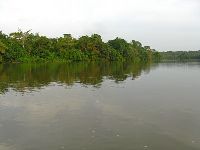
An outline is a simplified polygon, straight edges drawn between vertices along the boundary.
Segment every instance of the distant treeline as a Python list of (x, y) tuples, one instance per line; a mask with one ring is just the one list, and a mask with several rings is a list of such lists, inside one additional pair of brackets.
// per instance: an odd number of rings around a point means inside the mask
[(172, 52), (174, 51), (160, 52), (160, 53), (162, 60), (183, 60), (196, 59), (200, 59), (200, 50), (198, 51), (178, 51)]
[(82, 61), (96, 61), (100, 60), (117, 61), (122, 61), (126, 60), (133, 61), (140, 61), (145, 62), (143, 61), (160, 60), (160, 55), (157, 51), (153, 50), (148, 46), (143, 46), (140, 42), (133, 40), (130, 43), (125, 40), (117, 37), (117, 38), (113, 40), (108, 40), (110, 41), (104, 43), (100, 35), (96, 34), (89, 36), (82, 36), (77, 39), (71, 36), (71, 34), (66, 34), (62, 37), (56, 38), (49, 38), (45, 36), (42, 36), (37, 33), (35, 34), (28, 31), (24, 32), (20, 30), (16, 32), (7, 35), (1, 32), (0, 33), (0, 62), (54, 62), (59, 61), (59, 62)]

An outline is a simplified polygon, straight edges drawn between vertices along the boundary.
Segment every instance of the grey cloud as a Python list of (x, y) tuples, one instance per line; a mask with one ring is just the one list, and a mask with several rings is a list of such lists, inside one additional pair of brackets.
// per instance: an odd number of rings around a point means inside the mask
[(25, 30), (30, 29), (34, 32), (39, 32), (48, 36), (59, 36), (63, 33), (71, 33), (75, 36), (78, 37), (84, 34), (89, 34), (96, 33), (101, 34), (105, 41), (116, 36), (119, 36), (128, 40), (134, 39), (139, 40), (145, 45), (149, 45), (160, 50), (196, 50), (200, 49), (200, 44), (198, 40), (200, 39), (200, 23), (199, 19), (200, 15), (200, 0), (42, 0), (44, 1), (38, 0), (1, 0), (0, 7), (0, 30), (9, 33), (21, 28)]

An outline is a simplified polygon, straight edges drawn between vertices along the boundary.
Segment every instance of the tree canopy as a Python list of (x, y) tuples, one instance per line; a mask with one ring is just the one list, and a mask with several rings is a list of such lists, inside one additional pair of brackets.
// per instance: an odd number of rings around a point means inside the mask
[(0, 58), (1, 62), (36, 62), (61, 61), (65, 62), (76, 61), (96, 61), (100, 60), (115, 61), (122, 61), (126, 60), (137, 61), (143, 61), (158, 60), (160, 57), (159, 53), (149, 47), (151, 46), (143, 46), (140, 42), (133, 40), (130, 42), (118, 37), (114, 39), (107, 42), (103, 41), (101, 36), (97, 34), (94, 34), (90, 36), (87, 35), (79, 37), (78, 39), (74, 38), (71, 34), (65, 34), (61, 37), (55, 38), (49, 38), (38, 33), (31, 33), (31, 30), (24, 32), (21, 29), (16, 32), (10, 33), (9, 35), (3, 34), (5, 33), (0, 32)]

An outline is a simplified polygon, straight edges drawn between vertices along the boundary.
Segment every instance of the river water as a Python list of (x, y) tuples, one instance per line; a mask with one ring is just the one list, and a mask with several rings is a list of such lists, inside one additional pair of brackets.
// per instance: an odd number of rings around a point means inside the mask
[(200, 62), (194, 62), (176, 63), (168, 62), (166, 63), (140, 64), (120, 63), (96, 63), (52, 64), (8, 64), (0, 65), (0, 150), (107, 150), (200, 150)]

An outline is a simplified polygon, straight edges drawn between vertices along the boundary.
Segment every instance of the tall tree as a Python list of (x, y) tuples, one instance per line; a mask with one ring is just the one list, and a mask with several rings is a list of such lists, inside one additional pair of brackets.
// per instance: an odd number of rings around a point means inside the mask
[(25, 32), (24, 32), (20, 29), (18, 29), (18, 32), (11, 33), (10, 36), (12, 38), (17, 40), (21, 43), (23, 48), (25, 48), (25, 44), (26, 40), (27, 39), (29, 35), (31, 30), (29, 30)]

